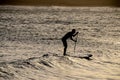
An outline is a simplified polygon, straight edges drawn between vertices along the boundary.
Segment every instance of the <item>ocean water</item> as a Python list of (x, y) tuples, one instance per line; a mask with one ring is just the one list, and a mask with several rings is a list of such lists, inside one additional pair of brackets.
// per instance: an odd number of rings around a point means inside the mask
[[(120, 53), (120, 16), (120, 9), (113, 7), (67, 7), (51, 6), (47, 7), (43, 6), (39, 7), (33, 6), (0, 6), (0, 80), (120, 80)], [(68, 32), (72, 30), (72, 29), (76, 29), (79, 33), (75, 51), (74, 50), (75, 43), (68, 39), (68, 45), (67, 54), (73, 56), (77, 56), (87, 54), (92, 54), (91, 60), (82, 59), (68, 56), (63, 56), (63, 46), (61, 41), (61, 37)]]

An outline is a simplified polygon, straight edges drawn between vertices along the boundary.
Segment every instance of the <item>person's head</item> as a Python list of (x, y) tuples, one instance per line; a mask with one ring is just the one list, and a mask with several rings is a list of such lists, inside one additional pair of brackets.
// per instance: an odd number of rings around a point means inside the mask
[(77, 31), (74, 29), (72, 29), (72, 33), (75, 33)]

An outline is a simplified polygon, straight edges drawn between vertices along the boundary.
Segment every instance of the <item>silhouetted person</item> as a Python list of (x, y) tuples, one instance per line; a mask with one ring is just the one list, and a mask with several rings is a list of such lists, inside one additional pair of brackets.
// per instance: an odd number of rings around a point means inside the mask
[(75, 31), (77, 30), (73, 29), (71, 29), (73, 30), (65, 34), (62, 38), (63, 45), (64, 47), (64, 51), (63, 55), (65, 56), (66, 55), (67, 45), (67, 39), (71, 39), (72, 41), (77, 42), (77, 40), (74, 40), (73, 37), (74, 37), (79, 33)]

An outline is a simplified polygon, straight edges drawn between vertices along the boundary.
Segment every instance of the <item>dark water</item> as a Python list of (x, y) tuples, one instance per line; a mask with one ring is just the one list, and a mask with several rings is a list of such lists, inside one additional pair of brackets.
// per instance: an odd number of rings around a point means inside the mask
[(0, 4), (3, 5), (30, 5), (45, 6), (52, 6), (50, 5), (59, 6), (114, 6), (119, 7), (120, 5), (119, 0), (0, 0)]

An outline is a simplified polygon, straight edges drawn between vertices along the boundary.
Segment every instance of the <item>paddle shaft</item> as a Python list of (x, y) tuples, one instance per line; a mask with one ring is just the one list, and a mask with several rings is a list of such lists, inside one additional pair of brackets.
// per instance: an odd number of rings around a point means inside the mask
[(76, 39), (76, 40), (74, 48), (74, 53), (75, 55), (76, 43), (77, 43), (78, 33)]

